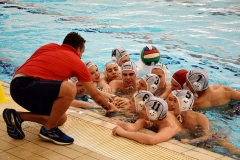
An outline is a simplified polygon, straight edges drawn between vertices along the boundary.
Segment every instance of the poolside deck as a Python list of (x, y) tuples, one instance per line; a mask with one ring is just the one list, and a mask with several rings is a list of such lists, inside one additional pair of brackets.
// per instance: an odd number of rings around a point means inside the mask
[[(24, 140), (15, 140), (9, 137), (6, 131), (6, 125), (2, 117), (0, 116), (0, 160), (10, 159), (11, 160), (31, 159), (38, 160), (80, 160), (103, 160), (120, 159), (124, 160), (129, 159), (137, 160), (156, 159), (173, 159), (192, 160), (196, 159), (205, 160), (230, 160), (231, 158), (202, 149), (194, 146), (182, 144), (175, 140), (170, 140), (170, 141), (151, 146), (144, 145), (125, 138), (112, 136), (111, 132), (115, 125), (109, 122), (107, 117), (105, 117), (87, 110), (72, 108), (70, 108), (67, 113), (68, 117), (68, 121), (61, 128), (66, 133), (70, 135), (75, 139), (74, 144), (65, 146), (59, 146), (52, 143), (42, 141), (38, 136), (40, 125), (32, 122), (24, 122), (22, 127), (26, 136)], [(25, 111), (21, 107), (16, 104), (10, 97), (9, 92), (9, 84), (2, 82), (2, 84), (5, 96), (10, 98), (8, 102), (0, 103), (0, 115), (5, 108), (13, 108), (19, 111)], [(152, 132), (148, 130), (141, 130), (141, 132)]]

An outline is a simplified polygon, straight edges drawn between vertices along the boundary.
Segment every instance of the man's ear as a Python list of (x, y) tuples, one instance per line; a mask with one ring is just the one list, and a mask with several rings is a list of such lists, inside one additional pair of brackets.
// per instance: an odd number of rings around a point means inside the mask
[(77, 53), (80, 54), (81, 50), (81, 48), (79, 46), (77, 49)]
[(77, 49), (78, 56), (79, 56), (81, 60), (82, 55), (81, 52), (82, 54), (81, 49), (79, 46)]

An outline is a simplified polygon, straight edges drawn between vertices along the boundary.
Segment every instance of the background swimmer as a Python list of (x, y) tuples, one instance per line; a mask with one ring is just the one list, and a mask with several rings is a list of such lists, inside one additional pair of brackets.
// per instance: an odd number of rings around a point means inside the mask
[(168, 96), (171, 91), (171, 84), (168, 82), (166, 81), (168, 80), (170, 75), (170, 71), (168, 69), (166, 65), (159, 63), (158, 63), (154, 65), (151, 71), (152, 74), (155, 74), (159, 76), (160, 80), (160, 84), (158, 89), (155, 94), (155, 96), (158, 96), (164, 99), (167, 99)]
[(72, 106), (78, 108), (102, 108), (102, 107), (96, 104), (91, 103), (87, 100), (90, 98), (86, 93), (86, 91), (81, 82), (77, 82), (76, 85), (77, 92), (76, 97), (71, 103), (70, 106)]
[(212, 107), (216, 107), (224, 105), (228, 103), (232, 100), (236, 100), (239, 101), (240, 99), (240, 92), (233, 89), (227, 86), (217, 84), (211, 85), (210, 86), (208, 81), (209, 81), (207, 72), (203, 70), (199, 69), (193, 69), (195, 70), (191, 70), (187, 73), (186, 80), (186, 85), (190, 91), (194, 93), (195, 99), (193, 109), (203, 109)]
[(140, 78), (137, 84), (137, 90), (144, 90), (149, 91), (153, 94), (155, 94), (155, 93), (159, 87), (160, 83), (160, 78), (155, 74), (148, 74), (144, 75), (141, 79)]
[(96, 64), (90, 61), (86, 61), (84, 62), (87, 67), (89, 71), (93, 82), (96, 87), (100, 87), (102, 89), (100, 90), (107, 91), (111, 91), (111, 87), (103, 80), (100, 79), (100, 73)]
[(181, 139), (182, 144), (183, 143), (190, 143), (204, 141), (208, 139), (210, 135), (209, 130), (209, 121), (207, 117), (203, 114), (196, 112), (195, 113), (192, 109), (194, 101), (194, 96), (192, 92), (188, 90), (175, 90), (170, 93), (168, 98), (167, 101), (169, 107), (173, 112), (175, 116), (179, 121), (182, 125), (182, 127), (190, 131), (191, 132), (198, 132), (200, 126), (204, 136), (193, 139), (189, 140), (190, 139)]
[[(136, 64), (133, 62), (129, 62), (131, 61), (124, 63), (121, 68), (121, 72), (122, 80), (114, 80), (109, 83), (110, 88), (111, 87), (115, 94), (117, 94), (119, 96), (123, 96), (128, 97), (132, 95), (136, 90), (137, 78), (138, 74), (138, 70)], [(119, 92), (119, 94), (117, 93), (115, 92)]]
[(122, 47), (118, 47), (112, 50), (112, 61), (116, 63), (121, 67), (122, 67), (122, 65), (126, 62), (130, 61), (130, 57), (129, 53), (127, 53), (125, 49)]
[(118, 65), (117, 63), (113, 62), (108, 62), (104, 65), (104, 69), (101, 79), (103, 79), (108, 85), (112, 80), (121, 79), (120, 71), (121, 69)]
[(179, 90), (184, 89), (184, 85), (186, 82), (186, 74), (189, 72), (187, 71), (188, 70), (183, 69), (176, 71), (172, 76), (171, 85), (171, 89), (174, 90)]

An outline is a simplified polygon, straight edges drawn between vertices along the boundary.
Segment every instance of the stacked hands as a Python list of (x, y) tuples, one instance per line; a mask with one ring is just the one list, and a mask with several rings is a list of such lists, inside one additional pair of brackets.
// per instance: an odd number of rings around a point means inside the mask
[(130, 107), (129, 99), (116, 96), (116, 95), (108, 93), (105, 93), (105, 98), (108, 99), (109, 105), (110, 103), (111, 109), (107, 111), (109, 112), (122, 111), (127, 111), (131, 108)]
[(128, 111), (130, 108), (130, 104), (128, 99), (127, 98), (123, 98), (115, 96), (112, 103), (117, 107), (119, 111)]

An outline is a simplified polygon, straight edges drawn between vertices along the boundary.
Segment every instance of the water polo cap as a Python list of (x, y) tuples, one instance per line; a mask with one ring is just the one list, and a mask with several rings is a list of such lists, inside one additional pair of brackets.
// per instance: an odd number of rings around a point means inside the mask
[(94, 65), (97, 66), (91, 61), (84, 61), (84, 62), (88, 69), (92, 66)]
[(68, 82), (72, 82), (72, 83), (76, 84), (78, 81), (77, 77), (72, 77), (68, 79)]
[(140, 91), (135, 92), (133, 96), (135, 104), (136, 109), (136, 113), (141, 113), (142, 110), (144, 106), (146, 101), (151, 97), (154, 95), (151, 93), (151, 92), (143, 90), (138, 90)]
[(192, 92), (188, 90), (175, 90), (173, 91), (172, 92), (173, 96), (175, 96), (177, 98), (179, 106), (180, 113), (179, 114), (177, 117), (177, 118), (181, 123), (183, 120), (183, 119), (181, 115), (181, 112), (184, 111), (192, 110), (194, 102), (194, 96)]
[(120, 61), (122, 57), (126, 56), (124, 55), (129, 55), (123, 47), (119, 47), (112, 50), (112, 61), (118, 64), (119, 64)]
[[(195, 69), (193, 70), (192, 70), (188, 72), (186, 77), (188, 80), (191, 86), (195, 92), (198, 91), (202, 91), (208, 88), (208, 76), (207, 72), (201, 69)], [(196, 94), (194, 95), (198, 97), (198, 95)]]
[(151, 120), (160, 120), (164, 119), (167, 115), (168, 110), (168, 106), (167, 102), (163, 100), (164, 99), (158, 97), (152, 96), (150, 99), (145, 102), (145, 106), (147, 115), (150, 121)]
[(135, 72), (137, 78), (138, 76), (138, 70), (137, 65), (133, 62), (130, 61), (126, 62), (122, 65), (121, 70), (122, 71), (127, 70), (131, 70)]
[(182, 90), (184, 85), (184, 84), (186, 81), (186, 76), (188, 72), (188, 71), (184, 69), (180, 69), (182, 70), (179, 70), (172, 75), (172, 79), (177, 83), (179, 84), (179, 87), (180, 85)]
[(168, 68), (165, 64), (158, 63), (154, 65), (152, 69), (161, 69), (164, 73), (165, 77), (165, 81), (167, 81), (170, 77), (170, 72)]
[(160, 84), (160, 78), (155, 74), (147, 74), (143, 76), (142, 79), (144, 80), (147, 85), (147, 91), (149, 91), (154, 94), (157, 90)]
[(116, 62), (114, 62), (110, 61), (112, 62), (108, 62), (104, 65), (104, 69), (103, 73), (106, 78), (107, 76), (107, 67), (110, 65), (114, 64), (118, 67), (119, 71), (119, 73), (121, 69)]

